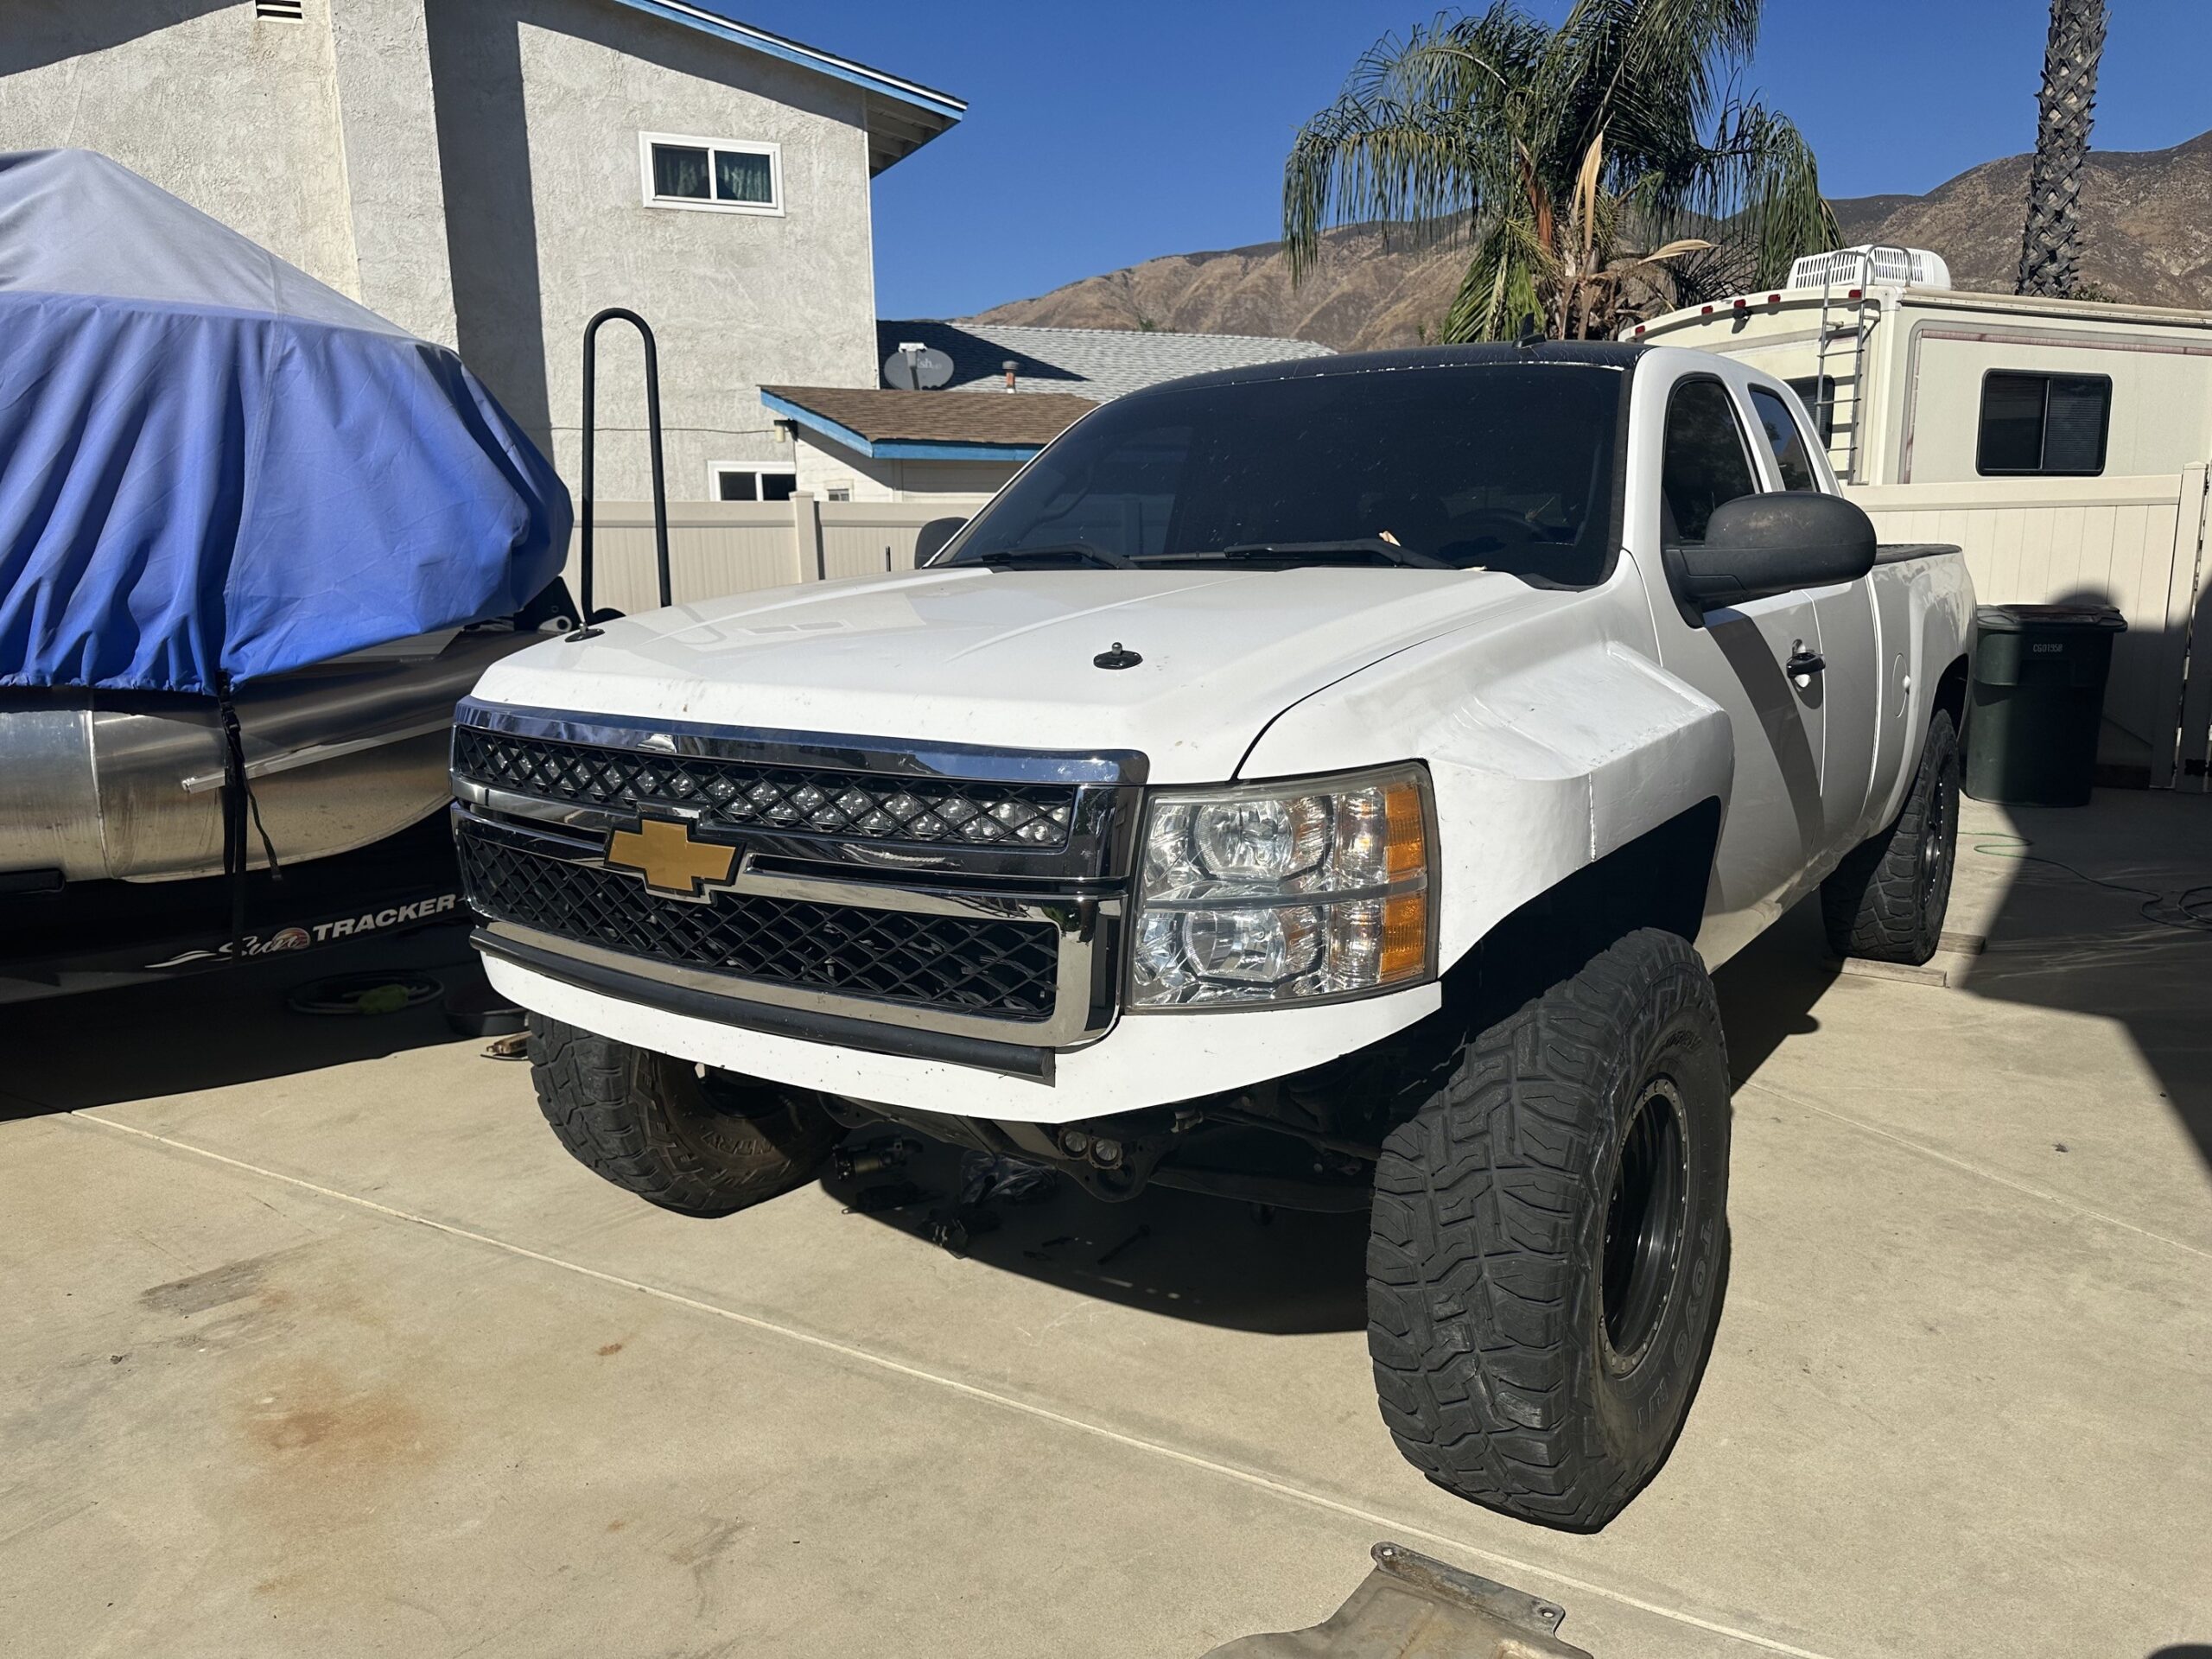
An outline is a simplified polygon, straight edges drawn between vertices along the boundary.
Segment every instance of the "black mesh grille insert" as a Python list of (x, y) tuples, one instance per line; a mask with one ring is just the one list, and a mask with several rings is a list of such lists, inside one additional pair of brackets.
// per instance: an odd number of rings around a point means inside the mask
[(630, 875), (539, 855), (466, 830), (460, 838), (461, 865), (470, 903), (486, 916), (620, 952), (766, 982), (1001, 1019), (1043, 1021), (1053, 1012), (1058, 961), (1058, 930), (1050, 923), (931, 915), (723, 892), (703, 904), (660, 897)]
[(461, 727), (455, 733), (454, 768), (461, 775), (485, 785), (556, 802), (627, 809), (647, 804), (706, 810), (709, 821), (741, 828), (922, 843), (1058, 849), (1068, 844), (1075, 793), (1071, 787), (901, 778), (882, 774), (764, 766), (728, 760), (583, 746)]

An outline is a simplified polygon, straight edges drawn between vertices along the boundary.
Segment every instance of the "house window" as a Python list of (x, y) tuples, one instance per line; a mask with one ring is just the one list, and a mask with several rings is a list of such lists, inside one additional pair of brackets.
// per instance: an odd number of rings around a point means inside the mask
[(2113, 384), (2109, 376), (2061, 375), (1992, 370), (1982, 382), (1976, 470), (1981, 475), (2095, 476), (2104, 470)]
[(785, 467), (738, 466), (717, 466), (714, 470), (715, 499), (723, 501), (757, 502), (788, 502), (796, 490), (796, 470)]
[(647, 206), (732, 213), (775, 215), (783, 213), (779, 144), (708, 139), (674, 135), (646, 133), (639, 135), (644, 198)]

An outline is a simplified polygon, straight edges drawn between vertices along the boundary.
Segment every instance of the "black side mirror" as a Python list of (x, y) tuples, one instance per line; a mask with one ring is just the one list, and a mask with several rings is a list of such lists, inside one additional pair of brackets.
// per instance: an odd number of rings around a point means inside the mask
[(1725, 503), (1713, 512), (1703, 543), (1669, 547), (1664, 555), (1686, 617), (1694, 623), (1703, 612), (1800, 588), (1847, 582), (1866, 575), (1875, 563), (1878, 538), (1871, 519), (1859, 505), (1842, 498), (1808, 491), (1748, 495)]
[(935, 556), (965, 525), (968, 520), (959, 517), (943, 517), (925, 522), (918, 532), (914, 560), (915, 568), (918, 569), (930, 563)]

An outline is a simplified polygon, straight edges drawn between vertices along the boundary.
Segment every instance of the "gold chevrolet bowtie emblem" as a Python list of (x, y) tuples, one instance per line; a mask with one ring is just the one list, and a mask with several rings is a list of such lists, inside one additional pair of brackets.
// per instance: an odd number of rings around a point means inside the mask
[(736, 848), (694, 841), (686, 823), (646, 818), (636, 830), (617, 830), (611, 834), (605, 858), (607, 867), (639, 873), (651, 888), (697, 897), (703, 884), (728, 882), (736, 857)]

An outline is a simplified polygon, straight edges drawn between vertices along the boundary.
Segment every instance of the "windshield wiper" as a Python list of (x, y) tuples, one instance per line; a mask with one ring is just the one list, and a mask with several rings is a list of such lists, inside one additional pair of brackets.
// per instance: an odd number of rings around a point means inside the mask
[(1340, 556), (1377, 556), (1394, 565), (1427, 569), (1456, 569), (1448, 561), (1378, 537), (1296, 542), (1267, 542), (1235, 544), (1187, 557), (1218, 557), (1227, 560), (1281, 556), (1303, 558)]
[(1071, 561), (1109, 569), (1135, 569), (1135, 563), (1128, 556), (1081, 540), (1056, 544), (1007, 548), (976, 556), (970, 562), (988, 566), (1034, 563), (1065, 563)]

